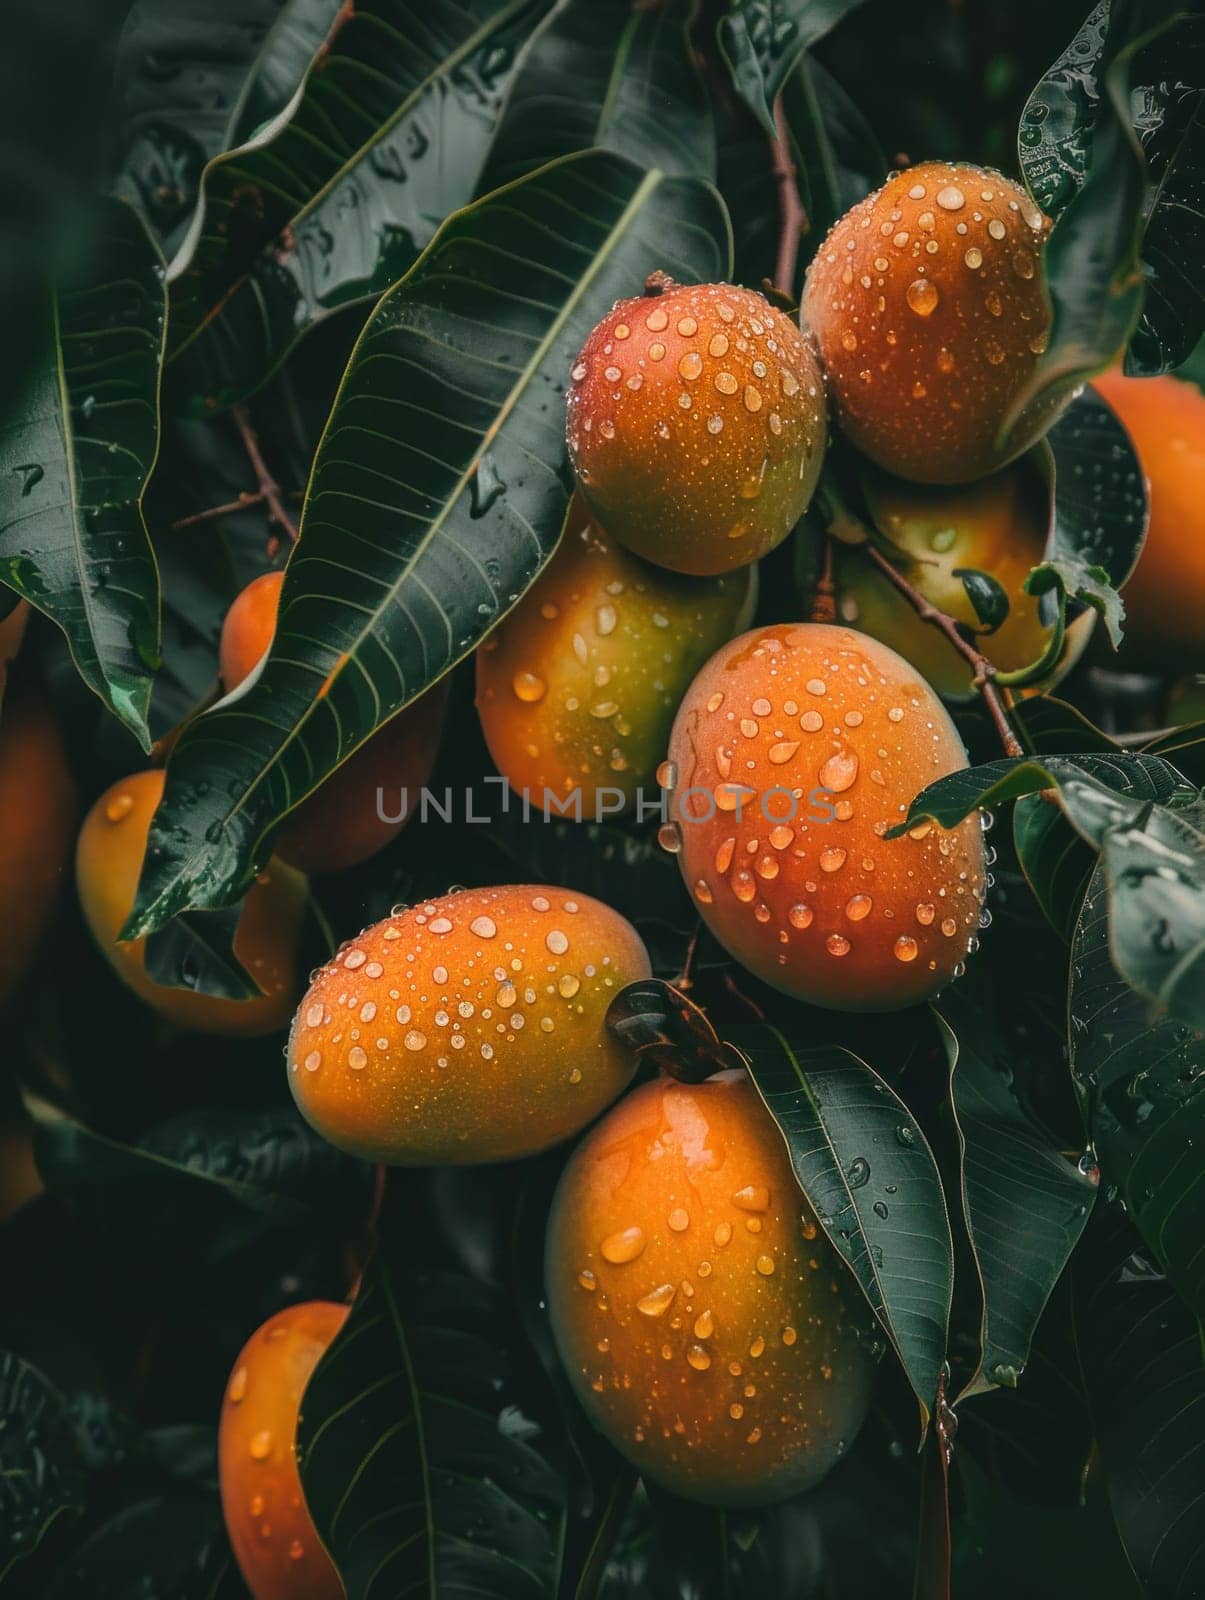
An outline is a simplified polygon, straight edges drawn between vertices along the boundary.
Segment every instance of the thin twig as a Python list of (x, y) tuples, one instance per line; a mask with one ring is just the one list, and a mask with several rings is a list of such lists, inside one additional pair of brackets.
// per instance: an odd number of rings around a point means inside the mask
[(781, 224), (774, 282), (779, 292), (793, 299), (796, 269), (801, 237), (807, 225), (807, 217), (800, 198), (796, 177), (796, 168), (791, 156), (789, 137), (782, 100), (779, 96), (774, 105), (776, 136), (771, 142), (774, 175), (778, 185)]
[[(297, 527), (285, 508), (278, 484), (272, 475), (260, 450), (258, 439), (245, 406), (238, 405), (233, 408), (232, 415), (250, 463), (257, 479), (259, 496), (267, 505), (269, 522), (274, 523), (286, 534), (291, 543), (299, 537)], [(279, 540), (270, 541), (269, 554), (274, 555), (279, 545)]]
[(692, 987), (694, 982), (691, 973), (697, 951), (702, 925), (701, 921), (696, 921), (685, 953), (681, 971), (673, 981), (674, 988), (686, 991)]
[(177, 531), (224, 516), (234, 514), (264, 502), (266, 496), (261, 492), (250, 492), (244, 491), (233, 501), (218, 505), (173, 521), (169, 526), (171, 531)]
[(926, 599), (870, 541), (861, 547), (867, 556), (907, 600), (923, 621), (940, 629), (973, 670), (973, 684), (980, 694), (993, 720), (1006, 754), (1012, 757), (1021, 757), (1024, 752), (1008, 721), (1006, 710), (995, 682), (995, 668), (988, 658), (963, 634), (960, 624)]

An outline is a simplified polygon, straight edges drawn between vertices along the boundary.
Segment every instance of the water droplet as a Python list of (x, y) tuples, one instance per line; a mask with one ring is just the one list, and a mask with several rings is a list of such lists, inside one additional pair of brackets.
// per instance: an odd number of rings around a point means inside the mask
[(637, 1309), (644, 1315), (651, 1318), (658, 1318), (664, 1314), (673, 1301), (677, 1293), (676, 1286), (671, 1283), (664, 1283), (638, 1299), (636, 1303)]
[(811, 907), (803, 903), (798, 903), (791, 906), (788, 912), (788, 919), (792, 926), (801, 930), (808, 928), (814, 920), (814, 913)]
[(964, 257), (964, 261), (967, 267), (972, 270), (976, 270), (982, 266), (983, 258), (982, 251), (977, 247), (972, 246), (966, 250)]
[(919, 947), (916, 939), (908, 935), (900, 935), (894, 943), (894, 956), (902, 962), (910, 962), (916, 959), (919, 952)]
[(851, 948), (850, 941), (840, 934), (832, 933), (826, 938), (826, 948), (831, 955), (838, 957), (846, 956)]
[(858, 775), (859, 761), (856, 753), (846, 750), (839, 750), (829, 757), (821, 766), (818, 776), (821, 787), (826, 788), (835, 793), (842, 793), (853, 785)]
[(249, 1444), (249, 1453), (254, 1460), (261, 1461), (266, 1460), (271, 1453), (272, 1445), (272, 1436), (270, 1430), (262, 1430), (252, 1437)]
[(747, 1185), (732, 1195), (732, 1203), (741, 1210), (754, 1213), (762, 1213), (768, 1209), (770, 1200), (769, 1190), (765, 1186)]
[(759, 1275), (766, 1276), (771, 1276), (775, 1271), (775, 1263), (773, 1258), (767, 1254), (762, 1254), (757, 1257), (755, 1265)]
[(965, 195), (957, 186), (949, 185), (940, 189), (936, 196), (936, 203), (945, 210), (954, 211), (962, 209), (965, 204)]
[(703, 359), (696, 351), (688, 351), (681, 358), (678, 364), (678, 371), (683, 378), (689, 381), (694, 381), (701, 375), (703, 368)]
[(486, 915), (479, 915), (470, 924), (470, 931), (479, 938), (492, 939), (497, 935), (497, 927), (493, 919)]
[(840, 870), (845, 864), (848, 853), (843, 847), (833, 846), (827, 848), (820, 853), (819, 863), (823, 872), (830, 873)]
[(614, 1233), (605, 1238), (600, 1247), (601, 1253), (605, 1259), (613, 1264), (626, 1264), (636, 1259), (644, 1250), (646, 1243), (645, 1234), (639, 1226), (632, 1226)]
[(134, 807), (134, 798), (130, 793), (124, 792), (113, 797), (106, 803), (105, 812), (107, 820), (112, 823), (117, 823), (130, 814)]
[(566, 953), (569, 947), (568, 937), (560, 929), (553, 929), (546, 935), (545, 944), (549, 951), (555, 955), (562, 955)]
[(228, 1386), (228, 1398), (230, 1402), (237, 1405), (244, 1399), (247, 1390), (248, 1380), (248, 1374), (245, 1366), (240, 1366), (233, 1375)]
[(864, 893), (859, 893), (850, 898), (845, 907), (845, 914), (850, 921), (863, 921), (869, 914), (873, 905), (872, 897)]
[(687, 1350), (686, 1359), (689, 1365), (697, 1371), (705, 1371), (711, 1366), (711, 1355), (700, 1345), (694, 1344)]

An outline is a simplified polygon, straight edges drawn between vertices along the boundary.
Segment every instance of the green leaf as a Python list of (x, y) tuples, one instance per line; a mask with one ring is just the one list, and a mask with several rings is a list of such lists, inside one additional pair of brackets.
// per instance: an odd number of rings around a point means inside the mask
[(64, 1399), (39, 1370), (9, 1351), (0, 1351), (0, 1525), (5, 1531), (5, 1547), (0, 1556), (0, 1583), (15, 1563), (32, 1554), (55, 1521), (78, 1514), (83, 1504), (83, 1479), (80, 1460)]
[(135, 921), (147, 933), (186, 906), (211, 907), (235, 899), (265, 853), (270, 830), (364, 739), (473, 648), (528, 587), (556, 545), (565, 509), (563, 391), (584, 336), (616, 298), (637, 288), (657, 265), (685, 281), (725, 276), (729, 245), (725, 215), (715, 192), (693, 180), (642, 173), (620, 156), (595, 153), (564, 159), (449, 220), (415, 270), (379, 304), (355, 349), (315, 462), (297, 545), (288, 568), (273, 648), (253, 686), (190, 724), (173, 753)]
[(994, 632), (1007, 618), (1010, 608), (1008, 595), (1000, 583), (988, 573), (972, 568), (955, 568), (952, 575), (960, 579), (980, 625), (980, 631), (986, 634)]
[(173, 285), (169, 376), (176, 399), (200, 416), (245, 397), (265, 382), (308, 328), (341, 306), (378, 295), (409, 269), (447, 214), (471, 200), (516, 53), (545, 0), (450, 0), (434, 9), (415, 0), (359, 0), (347, 9), (328, 47), (309, 72), (299, 96), (244, 145), (211, 163), (204, 176), (201, 207), (169, 273)]
[(147, 975), (161, 985), (238, 1000), (258, 998), (263, 992), (234, 954), (233, 943), (242, 910), (241, 904), (213, 912), (184, 912), (150, 937), (145, 950)]
[(49, 1190), (73, 1201), (126, 1247), (153, 1254), (166, 1248), (178, 1251), (187, 1240), (189, 1268), (219, 1262), (267, 1226), (354, 1226), (368, 1213), (371, 1168), (336, 1150), (311, 1131), (291, 1105), (263, 1111), (234, 1111), (210, 1106), (157, 1125), (131, 1144), (97, 1132), (41, 1098), (28, 1094), (25, 1103), (34, 1123), (38, 1171)]
[(1120, 644), (1123, 603), (1117, 593), (1136, 567), (1145, 537), (1148, 519), (1148, 502), (1143, 472), (1129, 438), (1110, 407), (1096, 391), (1088, 388), (1053, 425), (1045, 442), (1052, 480), (1051, 521), (1043, 563), (1031, 572), (1024, 587), (1033, 595), (1054, 591), (1058, 597), (1091, 605), (1103, 616), (1113, 646)]
[(61, 626), (82, 679), (148, 749), (147, 713), (159, 648), (158, 578), (140, 505), (158, 445), (158, 385), (164, 335), (164, 298), (161, 263), (135, 212), (121, 201), (103, 204), (95, 258), (83, 274), (49, 294), (46, 359), (28, 391), (0, 426), (0, 579)]
[(113, 116), (119, 125), (114, 191), (137, 206), (167, 251), (179, 244), (198, 194), (206, 162), (241, 142), (288, 103), (340, 11), (341, 0), (142, 0), (130, 13), (117, 48)]
[(1081, 911), (1072, 948), (1072, 980), (1069, 998), (1069, 1038), (1073, 1077), (1104, 1178), (1117, 1187), (1131, 1217), (1198, 1318), (1205, 1315), (1205, 1258), (1200, 1249), (1203, 1212), (1199, 1166), (1193, 1154), (1205, 1136), (1205, 1044), (1200, 1033), (1176, 1017), (1154, 1014), (1149, 1003), (1120, 975), (1111, 952), (1118, 912), (1111, 908), (1104, 865), (1094, 874)]
[(1061, 789), (1064, 785), (1086, 779), (1079, 792), (1084, 809), (1090, 804), (1089, 784), (1103, 793), (1190, 798), (1195, 792), (1165, 760), (1141, 753), (1105, 752), (1034, 758), (1004, 758), (952, 773), (930, 785), (912, 803), (907, 818), (888, 832), (886, 838), (896, 838), (925, 817), (949, 829), (978, 808), (999, 804), (1050, 788)]
[(961, 1397), (1001, 1385), (1015, 1388), (1025, 1368), (1034, 1331), (1048, 1299), (1087, 1221), (1097, 1191), (1090, 1175), (1069, 1162), (1023, 1111), (1014, 1094), (1006, 1044), (988, 1009), (961, 986), (953, 986), (933, 1005), (950, 1067), (949, 1093), (961, 1150), (962, 1205), (982, 1288), (983, 1310), (979, 1362)]
[(771, 138), (775, 137), (774, 103), (800, 57), (860, 4), (862, 0), (730, 0), (730, 9), (718, 24), (718, 41), (737, 90)]
[[(1018, 146), (1022, 168), (1038, 188), (1052, 160), (1042, 141), (1044, 99), (1072, 95), (1074, 104), (1054, 122), (1064, 135), (1052, 154), (1074, 183), (1076, 157), (1084, 164), (1075, 193), (1068, 198), (1045, 250), (1044, 271), (1053, 313), (1050, 341), (1030, 381), (1015, 401), (1001, 434), (1040, 397), (1061, 395), (1105, 367), (1134, 333), (1144, 299), (1143, 236), (1167, 172), (1148, 167), (1130, 95), (1141, 86), (1142, 50), (1176, 25), (1162, 0), (1111, 0), (1106, 23), (1099, 6), (1069, 50), (1053, 68), (1022, 116)], [(1174, 50), (1176, 35), (1170, 30), (1164, 44)], [(1139, 94), (1137, 117), (1146, 114)]]
[(555, 1600), (567, 1486), (543, 1453), (547, 1443), (517, 1381), (512, 1310), (495, 1292), (466, 1278), (397, 1271), (379, 1256), (367, 1268), (351, 1314), (307, 1386), (297, 1433), (298, 1459), (310, 1513), (343, 1581), (348, 1600), (384, 1600), (419, 1592), (428, 1597), (486, 1595), (516, 1600)]
[(953, 1251), (948, 1216), (936, 1163), (917, 1121), (882, 1077), (851, 1052), (836, 1045), (801, 1045), (776, 1027), (728, 1028), (725, 1035), (744, 1055), (761, 1098), (782, 1132), (795, 1174), (827, 1236), (850, 1267), (905, 1370), (927, 1422), (945, 1355), (953, 1276)]
[(1176, 728), (1157, 737), (1144, 747), (1144, 753), (1161, 757), (1169, 761), (1191, 782), (1205, 789), (1205, 722), (1197, 722)]
[(1010, 716), (1022, 743), (1033, 753), (1068, 755), (1086, 752), (1115, 752), (1119, 748), (1111, 738), (1089, 720), (1078, 708), (1055, 696), (1039, 695), (1019, 701), (1012, 709)]
[[(1145, 43), (1139, 39), (1125, 68), (1125, 102), (1116, 104), (1139, 141), (1149, 189), (1141, 251), (1146, 290), (1126, 369), (1152, 374), (1180, 366), (1205, 330), (1205, 299), (1195, 275), (1185, 271), (1185, 262), (1200, 258), (1203, 246), (1201, 176), (1205, 147), (1200, 71), (1205, 23), (1185, 9)], [(1163, 21), (1156, 8), (1102, 2), (1091, 12), (1074, 40), (1035, 89), (1023, 113), (1018, 136), (1020, 158), (1029, 186), (1045, 212), (1057, 220), (1090, 178), (1094, 161), (1093, 143), (1098, 124), (1114, 112), (1109, 85), (1101, 82), (1110, 58), (1109, 32), (1114, 20), (1123, 27), (1128, 13), (1130, 37)]]
[(122, 1505), (81, 1539), (44, 1592), (47, 1600), (132, 1600), (139, 1595), (170, 1595), (171, 1600), (246, 1600), (247, 1592), (241, 1581), (229, 1545), (217, 1494), (179, 1489), (138, 1498)]
[(801, 253), (801, 267), (816, 253), (831, 225), (886, 180), (887, 164), (868, 120), (847, 92), (819, 62), (806, 55), (782, 86), (783, 108), (808, 228)]
[(634, 7), (629, 0), (560, 0), (523, 49), (477, 191), (486, 193), (563, 155), (593, 147), (608, 149), (671, 175), (715, 178), (716, 142), (710, 106), (692, 54), (688, 32), (694, 0), (675, 0), (652, 7)]
[(1205, 1367), (1202, 1362), (1200, 1328), (1141, 1248), (1125, 1218), (1113, 1212), (1091, 1231), (1073, 1265), (1076, 1345), (1104, 1468), (1114, 1520), (1145, 1600), (1190, 1600), (1205, 1591), (1205, 1524), (1199, 1512), (1205, 1496), (1205, 1457), (1200, 1446), (1205, 1429)]

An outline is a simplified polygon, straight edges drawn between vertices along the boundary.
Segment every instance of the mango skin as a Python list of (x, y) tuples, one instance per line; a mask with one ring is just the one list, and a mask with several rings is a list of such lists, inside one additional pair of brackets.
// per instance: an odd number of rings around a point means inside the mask
[[(939, 486), (912, 484), (874, 470), (866, 474), (862, 482), (876, 526), (910, 559), (901, 570), (927, 600), (960, 622), (976, 625), (976, 615), (956, 570), (973, 567), (997, 579), (1010, 599), (1009, 615), (993, 634), (980, 634), (977, 643), (989, 660), (1003, 672), (1024, 668), (1042, 658), (1054, 627), (1042, 624), (1038, 600), (1022, 587), (1031, 570), (1045, 558), (1047, 496), (1038, 473), (1023, 461), (969, 485)], [(834, 543), (837, 616), (840, 620), (875, 637), (902, 655), (942, 697), (967, 700), (975, 695), (970, 666), (940, 631), (926, 622), (856, 546)], [(1060, 661), (1036, 686), (1048, 691), (1072, 668), (1089, 639), (1097, 613), (1089, 609), (1070, 624)]]
[(966, 766), (965, 753), (945, 707), (908, 662), (875, 639), (842, 626), (807, 623), (756, 629), (724, 647), (700, 673), (680, 707), (669, 745), (672, 827), (667, 834), (701, 918), (736, 960), (764, 981), (797, 998), (838, 1010), (883, 1011), (920, 1003), (949, 982), (975, 945), (986, 880), (981, 826), (975, 813), (949, 831), (925, 822), (897, 840), (884, 838), (928, 783)]
[(234, 1366), (222, 1401), (218, 1440), (220, 1492), (227, 1531), (244, 1580), (254, 1600), (345, 1600), (342, 1584), (312, 1522), (305, 1501), (295, 1451), (297, 1425), (305, 1388), (319, 1361), (346, 1321), (348, 1306), (316, 1300), (291, 1306), (266, 1321), (245, 1345)]
[(695, 673), (712, 652), (747, 623), (753, 607), (755, 567), (712, 578), (690, 578), (653, 567), (618, 547), (578, 499), (574, 502), (562, 544), (532, 589), (479, 649), (476, 660), (477, 706), (491, 756), (513, 790), (541, 806), (546, 788), (561, 801), (580, 789), (582, 818), (589, 820), (631, 809), (640, 790), (653, 785), (678, 704)]
[(77, 787), (69, 767), (64, 742), (49, 705), (34, 684), (21, 682), (9, 685), (0, 708), (0, 858), (0, 1006), (6, 1002), (30, 968), (68, 874), (79, 806)]
[(1130, 436), (1149, 488), (1150, 518), (1146, 541), (1135, 569), (1123, 587), (1125, 637), (1120, 652), (1121, 665), (1145, 666), (1178, 675), (1205, 670), (1205, 506), (1202, 501), (1202, 485), (1205, 481), (1205, 395), (1193, 384), (1170, 375), (1134, 379), (1114, 371), (1093, 379), (1093, 386), (1113, 408)]
[(264, 992), (259, 997), (243, 1001), (161, 985), (147, 975), (144, 939), (119, 942), (118, 935), (131, 911), (143, 863), (151, 821), (166, 782), (163, 770), (149, 770), (120, 779), (94, 803), (81, 828), (76, 849), (76, 881), (82, 910), (98, 946), (122, 981), (166, 1020), (186, 1030), (243, 1037), (272, 1033), (287, 1023), (300, 982), (299, 951), (307, 892), (305, 877), (273, 858), (247, 893), (233, 944), (235, 955)]
[(636, 1061), (605, 1029), (606, 1007), (624, 985), (650, 975), (647, 952), (632, 925), (601, 902), (551, 886), (513, 885), (460, 891), (417, 905), (363, 931), (317, 973), (296, 1014), (288, 1045), (288, 1079), (300, 1111), (320, 1135), (355, 1156), (396, 1165), (419, 1166), (507, 1161), (534, 1154), (577, 1133), (627, 1087)]
[(546, 1292), (557, 1345), (574, 1390), (594, 1425), (647, 1477), (691, 1500), (731, 1507), (771, 1503), (814, 1486), (852, 1443), (867, 1410), (874, 1366), (863, 1340), (871, 1319), (852, 1278), (827, 1241), (794, 1178), (782, 1138), (745, 1073), (724, 1073), (696, 1086), (659, 1079), (633, 1091), (582, 1141), (563, 1174), (553, 1202), (546, 1245)]
[[(306, 873), (335, 873), (368, 860), (392, 841), (416, 810), (419, 792), (430, 778), (438, 751), (447, 696), (447, 681), (438, 682), (374, 733), (289, 815), (275, 841), (276, 855)], [(230, 693), (253, 671), (269, 648), (275, 631), (283, 573), (272, 571), (255, 578), (234, 601), (223, 624), (220, 647), (220, 667), (224, 688)], [(382, 803), (378, 812), (378, 787)]]
[(784, 539), (808, 505), (819, 475), (826, 440), (827, 416), (822, 380), (811, 345), (793, 322), (758, 293), (725, 284), (682, 286), (617, 303), (592, 331), (571, 371), (567, 408), (567, 438), (580, 489), (601, 523), (615, 539), (642, 558), (682, 574), (715, 575), (756, 561)]
[(1026, 192), (1001, 174), (972, 165), (928, 162), (900, 171), (836, 222), (808, 268), (802, 308), (803, 323), (814, 333), (840, 428), (852, 444), (884, 469), (915, 482), (966, 483), (996, 470), (1031, 446), (1070, 400), (1069, 391), (1046, 395), (1026, 408), (1002, 444), (998, 437), (1011, 409), (1032, 376), (1049, 336), (1050, 314), (1042, 286), (1042, 254), (1050, 224)]

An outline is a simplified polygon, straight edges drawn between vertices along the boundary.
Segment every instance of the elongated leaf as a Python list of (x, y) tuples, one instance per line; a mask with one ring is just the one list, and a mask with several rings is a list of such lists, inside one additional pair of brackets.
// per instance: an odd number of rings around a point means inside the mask
[(1142, 754), (1104, 751), (1028, 758), (1005, 758), (958, 771), (931, 784), (913, 801), (907, 818), (887, 833), (888, 839), (900, 835), (924, 817), (950, 829), (974, 810), (1085, 779), (1087, 783), (1078, 792), (1084, 808), (1089, 805), (1089, 785), (1099, 788), (1099, 792), (1177, 801), (1192, 799), (1196, 791), (1161, 757)]
[(1087, 1221), (1097, 1191), (1091, 1175), (1068, 1161), (1023, 1111), (1011, 1089), (1011, 1074), (1002, 1038), (980, 996), (973, 1000), (956, 985), (934, 1006), (950, 1066), (950, 1101), (956, 1122), (962, 1158), (962, 1200), (966, 1223), (982, 1286), (983, 1322), (978, 1367), (963, 1390), (963, 1397), (996, 1386), (1015, 1386), (1023, 1373), (1039, 1317)]
[(594, 153), (558, 162), (450, 220), (412, 274), (382, 301), (356, 347), (315, 462), (298, 545), (288, 568), (273, 648), (253, 687), (190, 725), (173, 753), (136, 921), (148, 932), (186, 905), (213, 906), (234, 898), (264, 853), (268, 830), (372, 732), (473, 647), (529, 586), (556, 543), (567, 500), (564, 478), (563, 389), (585, 334), (617, 297), (636, 290), (656, 265), (687, 281), (723, 277), (729, 256), (726, 218), (714, 191), (691, 180), (644, 173), (614, 154)]
[(120, 126), (115, 192), (137, 204), (167, 251), (177, 246), (196, 200), (205, 163), (239, 143), (287, 104), (339, 12), (341, 0), (142, 0), (130, 13), (118, 47), (113, 113)]
[(135, 1595), (170, 1595), (171, 1600), (246, 1600), (247, 1592), (237, 1572), (216, 1494), (179, 1489), (156, 1494), (123, 1505), (97, 1527), (91, 1529), (60, 1568), (45, 1593), (46, 1600), (132, 1600)]
[(1173, 730), (1153, 740), (1145, 748), (1144, 753), (1159, 756), (1172, 763), (1188, 780), (1205, 788), (1205, 722), (1196, 722)]
[(927, 1423), (945, 1353), (953, 1274), (953, 1252), (948, 1216), (935, 1160), (915, 1118), (886, 1082), (866, 1063), (840, 1046), (808, 1047), (774, 1027), (727, 1029), (729, 1040), (744, 1054), (761, 1097), (783, 1134), (795, 1174), (829, 1239), (849, 1265), (903, 1365)]
[(4, 1547), (0, 1554), (0, 1582), (15, 1562), (33, 1553), (53, 1523), (65, 1516), (77, 1515), (83, 1504), (83, 1482), (80, 1459), (62, 1396), (37, 1369), (7, 1350), (0, 1353), (0, 1525), (5, 1531)]
[(1085, 752), (1115, 752), (1119, 748), (1111, 737), (1097, 727), (1076, 707), (1056, 696), (1040, 695), (1019, 701), (1009, 714), (1023, 745), (1033, 753), (1067, 755)]
[(1199, 1327), (1139, 1244), (1126, 1219), (1113, 1211), (1090, 1235), (1073, 1266), (1076, 1346), (1101, 1453), (1115, 1523), (1146, 1600), (1193, 1600), (1205, 1590), (1205, 1523), (1200, 1514), (1205, 1497), (1205, 1377)]
[(494, 1294), (464, 1278), (398, 1274), (378, 1257), (369, 1265), (349, 1318), (317, 1369), (306, 1391), (297, 1436), (299, 1461), (309, 1510), (343, 1580), (348, 1600), (391, 1600), (398, 1595), (512, 1597), (516, 1600), (554, 1600), (565, 1507), (565, 1482), (541, 1452), (540, 1426), (524, 1409), (507, 1340), (514, 1330)]
[(445, 217), (472, 197), (518, 45), (542, 9), (545, 0), (449, 0), (436, 8), (416, 0), (359, 0), (342, 21), (296, 99), (244, 145), (212, 163), (205, 174), (201, 208), (172, 268), (173, 308), (169, 372), (176, 401), (199, 415), (244, 397), (264, 383), (306, 329), (338, 307), (379, 294), (409, 269)]
[[(1082, 150), (1086, 164), (1074, 195), (1069, 198), (1046, 248), (1044, 267), (1053, 316), (1050, 342), (1025, 390), (1018, 397), (1001, 433), (1042, 393), (1064, 393), (1107, 365), (1136, 329), (1144, 295), (1143, 236), (1167, 172), (1149, 169), (1135, 125), (1130, 95), (1140, 85), (1142, 55), (1155, 41), (1175, 52), (1180, 33), (1163, 0), (1111, 0), (1102, 39), (1099, 13), (1094, 13), (1069, 55), (1099, 50), (1091, 65), (1081, 59), (1077, 70), (1065, 56), (1055, 68), (1056, 82), (1041, 89), (1059, 98), (1061, 84), (1069, 81), (1075, 103), (1068, 116), (1084, 124), (1063, 140), (1058, 156)], [(1020, 156), (1023, 167), (1036, 165), (1039, 184), (1046, 159), (1040, 141), (1041, 103), (1028, 107), (1021, 124)], [(1025, 130), (1039, 127), (1039, 145), (1027, 149)], [(1200, 323), (1181, 354), (1190, 350), (1200, 332)], [(1073, 167), (1065, 175), (1076, 183)]]
[(29, 391), (0, 427), (0, 578), (62, 627), (82, 678), (147, 748), (150, 742), (146, 719), (159, 647), (158, 578), (140, 506), (158, 444), (158, 384), (164, 334), (162, 267), (142, 224), (129, 206), (113, 200), (102, 207), (96, 258), (83, 277), (52, 293), (48, 313), (46, 358)]
[[(1194, 275), (1185, 271), (1185, 263), (1200, 257), (1202, 249), (1201, 200), (1202, 141), (1205, 137), (1201, 100), (1202, 18), (1190, 16), (1187, 5), (1175, 25), (1138, 44), (1128, 65), (1126, 119), (1136, 133), (1151, 190), (1141, 250), (1147, 287), (1127, 369), (1154, 373), (1182, 364), (1205, 328), (1205, 301)], [(1104, 78), (1110, 58), (1109, 31), (1115, 17), (1121, 27), (1129, 14), (1131, 37), (1161, 22), (1157, 9), (1101, 0), (1028, 100), (1018, 131), (1019, 156), (1028, 182), (1043, 210), (1057, 220), (1090, 178), (1094, 161), (1093, 143), (1098, 123), (1108, 122), (1114, 110)]]
[(715, 178), (716, 142), (709, 103), (691, 53), (688, 31), (693, 0), (673, 0), (667, 5), (634, 8), (630, 0), (560, 0), (523, 50), (478, 189), (484, 194), (565, 154), (593, 147), (609, 149), (668, 174)]
[(782, 90), (785, 119), (797, 168), (801, 194), (808, 221), (800, 262), (804, 266), (821, 244), (830, 226), (886, 179), (887, 164), (873, 132), (860, 107), (820, 63), (806, 55), (785, 82)]
[(732, 0), (730, 12), (719, 21), (718, 39), (737, 90), (771, 137), (775, 136), (773, 104), (800, 57), (858, 5), (861, 0)]
[(1069, 1000), (1070, 1045), (1073, 1076), (1105, 1182), (1116, 1186), (1132, 1218), (1162, 1266), (1199, 1318), (1205, 1314), (1205, 1257), (1199, 1248), (1205, 1213), (1197, 1152), (1205, 1135), (1205, 1043), (1200, 1034), (1176, 1018), (1154, 1014), (1151, 1004), (1122, 979), (1111, 956), (1112, 918), (1104, 866), (1093, 875), (1077, 925), (1072, 950), (1072, 982)]
[(48, 1189), (73, 1200), (127, 1243), (149, 1251), (191, 1240), (193, 1261), (219, 1261), (252, 1233), (272, 1224), (351, 1226), (367, 1214), (371, 1185), (370, 1167), (338, 1151), (314, 1134), (291, 1106), (259, 1112), (207, 1109), (158, 1125), (132, 1144), (99, 1134), (47, 1102), (31, 1095), (26, 1102), (35, 1124), (35, 1151), (40, 1174)]
[(1149, 508), (1143, 473), (1127, 433), (1096, 391), (1088, 388), (1056, 422), (1045, 439), (1052, 468), (1051, 521), (1044, 560), (1025, 581), (1028, 592), (1039, 594), (1053, 587), (1071, 599), (1094, 606), (1102, 615), (1115, 648), (1120, 641), (1123, 603), (1117, 593), (1136, 566), (1146, 534)]

